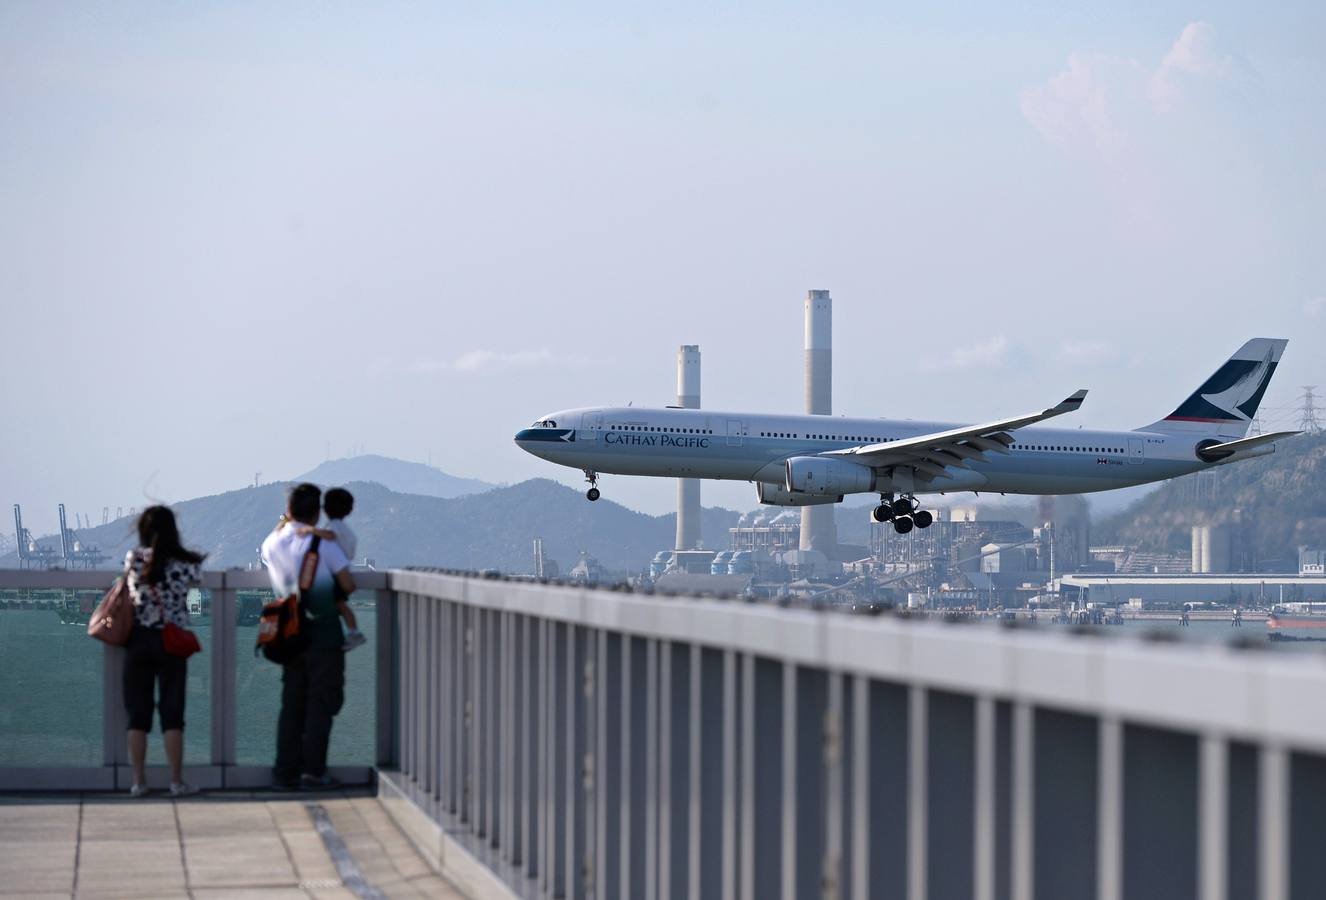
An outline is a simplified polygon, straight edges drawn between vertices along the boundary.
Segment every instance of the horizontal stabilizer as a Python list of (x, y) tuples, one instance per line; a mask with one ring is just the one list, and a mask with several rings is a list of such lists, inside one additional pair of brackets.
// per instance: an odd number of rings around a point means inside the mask
[(1232, 456), (1241, 452), (1270, 444), (1278, 440), (1294, 436), (1301, 433), (1297, 431), (1285, 431), (1258, 435), (1230, 441), (1210, 444), (1199, 449), (1197, 454), (1199, 458), (1206, 462), (1215, 462), (1227, 459)]

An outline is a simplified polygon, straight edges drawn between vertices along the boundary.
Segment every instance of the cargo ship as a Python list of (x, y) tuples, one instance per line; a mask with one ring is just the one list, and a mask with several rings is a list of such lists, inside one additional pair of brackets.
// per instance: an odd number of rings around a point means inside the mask
[(1305, 603), (1299, 604), (1274, 606), (1267, 618), (1266, 623), (1268, 629), (1326, 629), (1326, 604)]

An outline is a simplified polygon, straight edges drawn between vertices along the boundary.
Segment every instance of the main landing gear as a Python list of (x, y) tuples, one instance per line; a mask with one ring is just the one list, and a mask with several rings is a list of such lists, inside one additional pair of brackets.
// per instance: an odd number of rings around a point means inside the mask
[(912, 496), (903, 496), (895, 499), (885, 493), (881, 498), (881, 504), (872, 510), (871, 519), (877, 523), (892, 522), (895, 530), (900, 535), (909, 533), (914, 527), (923, 529), (929, 527), (933, 522), (933, 515), (928, 511), (919, 509), (919, 502)]
[(585, 479), (591, 486), (586, 494), (587, 499), (592, 502), (600, 499), (601, 494), (597, 486), (598, 476), (595, 472), (588, 470), (584, 470), (585, 474)]

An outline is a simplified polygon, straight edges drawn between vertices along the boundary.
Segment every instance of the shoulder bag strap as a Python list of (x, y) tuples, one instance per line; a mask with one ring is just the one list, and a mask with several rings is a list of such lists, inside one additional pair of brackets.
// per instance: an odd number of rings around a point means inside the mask
[(300, 594), (309, 591), (312, 587), (315, 579), (321, 539), (318, 535), (314, 534), (307, 550), (302, 559), (297, 587)]

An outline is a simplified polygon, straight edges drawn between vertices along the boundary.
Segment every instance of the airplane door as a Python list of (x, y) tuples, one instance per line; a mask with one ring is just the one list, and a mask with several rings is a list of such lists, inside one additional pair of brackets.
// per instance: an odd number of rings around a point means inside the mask
[(1144, 460), (1144, 444), (1142, 438), (1128, 438), (1128, 455), (1127, 460), (1129, 464), (1141, 464)]
[(743, 444), (743, 424), (738, 420), (733, 420), (729, 419), (727, 422), (727, 446), (732, 447), (741, 447)]
[(578, 440), (596, 441), (601, 425), (602, 418), (600, 414), (586, 413), (582, 415), (581, 427), (578, 436)]

